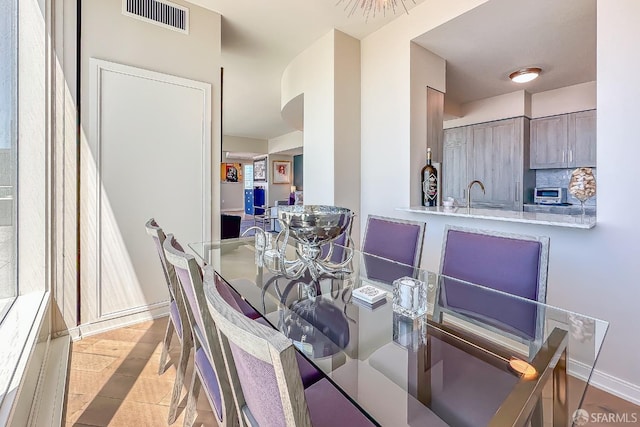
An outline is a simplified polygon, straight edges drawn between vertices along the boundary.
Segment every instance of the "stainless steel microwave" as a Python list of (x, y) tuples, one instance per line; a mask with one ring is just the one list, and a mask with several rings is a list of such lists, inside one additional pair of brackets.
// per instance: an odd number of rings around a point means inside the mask
[(567, 188), (559, 187), (536, 187), (534, 191), (534, 203), (538, 204), (555, 205), (565, 204), (567, 201)]

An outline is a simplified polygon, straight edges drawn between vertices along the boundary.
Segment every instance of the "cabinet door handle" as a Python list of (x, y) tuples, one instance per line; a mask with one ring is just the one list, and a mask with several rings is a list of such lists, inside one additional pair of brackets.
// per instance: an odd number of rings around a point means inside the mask
[(562, 153), (562, 163), (566, 162), (565, 161), (565, 150), (563, 150)]
[(568, 158), (568, 162), (571, 163), (573, 162), (573, 153), (571, 148), (569, 151)]
[(515, 190), (515, 201), (518, 202), (520, 201), (519, 192), (519, 181), (516, 181)]

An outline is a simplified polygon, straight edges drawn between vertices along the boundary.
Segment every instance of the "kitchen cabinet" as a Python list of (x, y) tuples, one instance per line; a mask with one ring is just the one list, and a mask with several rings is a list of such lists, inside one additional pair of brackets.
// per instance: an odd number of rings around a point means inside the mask
[(590, 110), (570, 114), (568, 118), (568, 167), (596, 167), (596, 110)]
[(471, 200), (473, 205), (479, 207), (494, 207), (521, 210), (526, 195), (530, 196), (535, 185), (535, 174), (529, 169), (529, 119), (524, 117), (514, 118), (456, 128), (448, 129), (444, 132), (443, 155), (443, 197), (452, 197), (461, 205), (466, 204), (466, 192), (470, 181), (479, 180), (484, 184), (485, 194), (477, 185), (472, 188)]
[(578, 112), (531, 120), (531, 142), (530, 165), (531, 169), (570, 168), (577, 167), (596, 167), (596, 110)]
[(467, 172), (467, 143), (470, 126), (443, 130), (443, 149), (442, 184), (443, 182), (442, 197), (443, 200), (449, 197), (453, 198), (458, 206), (466, 203), (466, 191), (468, 183)]
[(524, 194), (530, 194), (530, 190), (535, 186), (535, 176), (529, 171), (527, 154), (529, 147), (529, 118), (519, 117), (511, 119), (503, 120), (472, 126), (468, 159), (468, 180), (479, 180), (484, 184), (485, 194), (477, 185), (472, 189), (471, 200), (479, 206), (486, 206), (506, 208), (522, 209)]

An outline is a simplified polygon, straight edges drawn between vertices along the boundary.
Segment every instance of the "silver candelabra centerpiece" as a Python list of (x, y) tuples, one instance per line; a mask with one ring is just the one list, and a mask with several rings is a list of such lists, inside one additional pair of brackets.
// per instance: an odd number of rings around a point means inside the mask
[[(251, 227), (255, 230), (257, 263), (264, 265), (275, 274), (280, 274), (290, 279), (300, 278), (307, 270), (315, 282), (322, 276), (336, 277), (351, 273), (349, 266), (353, 256), (353, 245), (350, 236), (346, 236), (345, 245), (336, 249), (333, 242), (342, 234), (346, 232), (351, 223), (353, 214), (349, 209), (340, 207), (320, 205), (291, 205), (278, 207), (278, 220), (282, 226), (282, 230), (273, 239), (271, 234), (258, 227)], [(293, 259), (287, 259), (286, 253), (290, 238), (294, 241), (294, 245), (297, 256)], [(345, 251), (338, 257), (334, 257), (334, 250)]]

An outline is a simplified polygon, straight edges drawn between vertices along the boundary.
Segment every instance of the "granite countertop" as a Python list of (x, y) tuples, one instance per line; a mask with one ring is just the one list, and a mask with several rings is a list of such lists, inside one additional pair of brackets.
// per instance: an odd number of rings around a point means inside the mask
[[(524, 212), (543, 212), (556, 214), (577, 215), (581, 215), (581, 206), (578, 204), (556, 205), (530, 204), (524, 204)], [(585, 211), (587, 215), (595, 215), (596, 211), (596, 206), (585, 206)]]
[(529, 212), (499, 209), (455, 207), (452, 208), (436, 207), (413, 206), (397, 208), (397, 210), (408, 212), (425, 214), (471, 218), (501, 221), (565, 227), (583, 229), (590, 229), (596, 226), (596, 217), (593, 215), (571, 215), (543, 212)]

